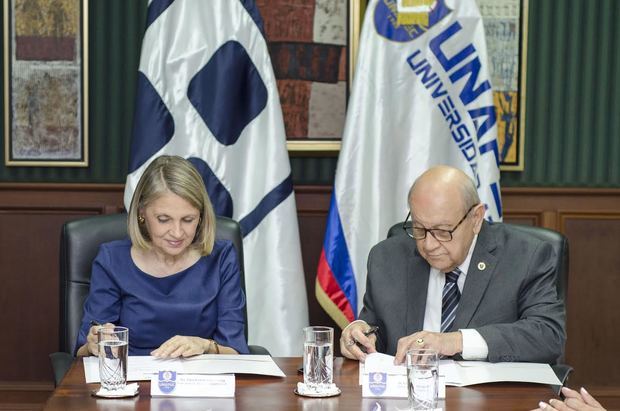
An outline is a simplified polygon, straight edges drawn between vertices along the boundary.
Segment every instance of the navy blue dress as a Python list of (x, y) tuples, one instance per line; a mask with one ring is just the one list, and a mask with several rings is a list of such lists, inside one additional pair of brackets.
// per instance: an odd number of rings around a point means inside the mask
[(103, 243), (93, 264), (90, 291), (84, 306), (84, 313), (76, 345), (76, 350), (84, 344), (92, 320), (102, 324), (107, 322), (129, 328), (129, 355), (147, 355), (174, 335), (192, 336), (213, 339), (219, 344), (233, 348), (240, 353), (249, 353), (244, 334), (244, 314), (245, 298), (240, 286), (239, 267), (236, 251), (231, 241), (216, 241), (211, 254), (201, 258), (193, 265), (185, 270), (163, 278), (154, 277), (140, 270), (133, 261), (130, 254), (131, 244), (129, 239)]

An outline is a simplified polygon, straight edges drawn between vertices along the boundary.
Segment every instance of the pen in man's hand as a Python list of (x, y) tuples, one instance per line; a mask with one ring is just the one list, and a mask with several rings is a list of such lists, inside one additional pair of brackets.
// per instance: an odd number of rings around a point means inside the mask
[(98, 321), (94, 320), (91, 320), (89, 324), (90, 324), (90, 327), (97, 326), (101, 326), (101, 325)]
[[(372, 326), (367, 330), (363, 332), (364, 336), (368, 337), (371, 335), (375, 334), (375, 336), (378, 332), (379, 328), (379, 326), (374, 325), (376, 326)], [(367, 351), (366, 347), (357, 341), (356, 340), (356, 344), (360, 349), (363, 353), (367, 353)]]
[(379, 326), (374, 325), (376, 326), (371, 326), (369, 329), (362, 333), (366, 336), (367, 337), (374, 334), (376, 335), (378, 333), (379, 327)]

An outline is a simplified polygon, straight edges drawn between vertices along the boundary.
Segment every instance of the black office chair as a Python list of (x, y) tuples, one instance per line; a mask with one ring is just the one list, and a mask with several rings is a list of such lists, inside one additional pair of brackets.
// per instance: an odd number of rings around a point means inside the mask
[[(83, 313), (83, 306), (89, 292), (92, 263), (102, 243), (120, 239), (127, 237), (127, 214), (114, 214), (91, 217), (68, 222), (64, 224), (61, 232), (60, 259), (60, 316), (59, 320), (60, 330), (60, 351), (50, 355), (56, 385), (58, 385), (68, 370), (73, 360), (73, 352)], [(240, 269), (240, 283), (245, 294), (243, 246), (239, 223), (231, 219), (218, 216), (216, 220), (216, 239), (224, 239), (232, 241), (238, 254)], [(249, 346), (250, 354), (270, 355), (268, 351), (262, 346)], [(247, 311), (247, 306), (244, 312), (246, 341), (248, 336)]]
[[(497, 224), (503, 224), (512, 230), (527, 234), (550, 244), (554, 250), (557, 258), (556, 264), (557, 268), (556, 277), (556, 285), (558, 297), (566, 305), (566, 300), (568, 280), (568, 271), (569, 251), (568, 242), (565, 236), (558, 232), (540, 227), (502, 223), (494, 223)], [(560, 396), (562, 386), (565, 385), (573, 368), (564, 363), (564, 358), (562, 355), (552, 367), (562, 385), (558, 386), (550, 386)], [(397, 235), (406, 235), (402, 221), (392, 226), (388, 231), (387, 237), (391, 237)], [(406, 224), (411, 225), (410, 221)]]

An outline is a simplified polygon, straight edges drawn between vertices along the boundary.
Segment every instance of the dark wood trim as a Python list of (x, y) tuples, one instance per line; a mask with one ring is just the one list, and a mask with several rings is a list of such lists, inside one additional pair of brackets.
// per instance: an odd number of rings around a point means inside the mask
[(37, 381), (33, 382), (27, 381), (0, 381), (0, 391), (47, 391), (52, 392), (54, 389), (54, 383), (47, 381)]
[[(570, 187), (503, 187), (501, 196), (563, 196), (614, 197), (620, 197), (620, 188), (592, 188)], [(126, 184), (120, 183), (15, 183), (0, 182), (0, 191), (82, 191), (105, 192), (123, 192)], [(331, 194), (333, 186), (329, 185), (295, 185), (294, 187), (296, 194)]]
[(112, 184), (82, 183), (0, 183), (0, 191), (100, 191), (107, 192), (124, 191), (125, 184), (120, 184), (116, 183)]

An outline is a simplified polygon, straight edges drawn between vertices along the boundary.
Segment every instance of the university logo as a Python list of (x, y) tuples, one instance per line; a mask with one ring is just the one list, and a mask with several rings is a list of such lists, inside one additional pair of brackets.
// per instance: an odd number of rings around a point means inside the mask
[(380, 395), (384, 393), (387, 387), (387, 373), (375, 373), (371, 372), (369, 375), (369, 388), (371, 392), (375, 395)]
[(158, 385), (162, 393), (169, 394), (175, 389), (176, 385), (176, 372), (172, 371), (158, 371)]
[(398, 42), (407, 42), (415, 39), (423, 34), (440, 21), (452, 11), (445, 4), (445, 0), (379, 0), (375, 9), (374, 16), (374, 22), (378, 34), (390, 40)]

